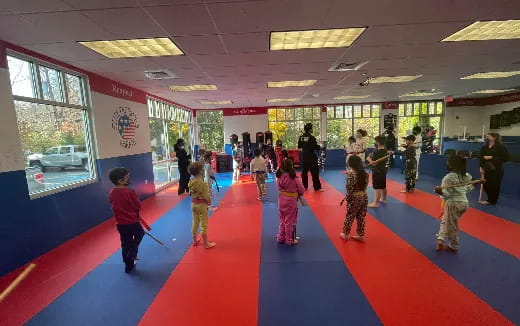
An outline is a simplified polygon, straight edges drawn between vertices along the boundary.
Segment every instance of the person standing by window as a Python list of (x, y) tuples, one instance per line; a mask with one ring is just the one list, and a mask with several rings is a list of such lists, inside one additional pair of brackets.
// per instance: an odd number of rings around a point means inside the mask
[(188, 167), (190, 164), (191, 159), (191, 155), (189, 155), (185, 149), (185, 143), (183, 139), (179, 138), (174, 146), (175, 153), (178, 160), (178, 165), (179, 173), (180, 177), (178, 190), (178, 194), (181, 195), (185, 193), (189, 193), (189, 189), (188, 184), (190, 175), (188, 171)]
[(360, 154), (359, 152), (358, 156), (361, 158), (362, 162), (365, 162), (365, 152), (367, 148), (367, 141), (366, 136), (367, 138), (367, 133), (366, 131), (362, 129), (358, 129), (356, 132), (356, 144), (358, 145)]
[(418, 126), (415, 126), (412, 131), (414, 136), (415, 136), (415, 140), (414, 144), (415, 148), (417, 166), (416, 167), (416, 180), (420, 179), (419, 178), (419, 170), (420, 158), (422, 149), (422, 141), (423, 141), (421, 133), (422, 129)]
[(502, 143), (501, 140), (501, 136), (497, 133), (489, 133), (486, 137), (486, 141), (480, 152), (480, 171), (486, 181), (484, 184), (484, 189), (487, 195), (487, 201), (481, 201), (480, 204), (487, 205), (494, 205), (497, 203), (500, 191), (500, 187), (503, 175), (503, 163), (508, 160), (508, 151)]

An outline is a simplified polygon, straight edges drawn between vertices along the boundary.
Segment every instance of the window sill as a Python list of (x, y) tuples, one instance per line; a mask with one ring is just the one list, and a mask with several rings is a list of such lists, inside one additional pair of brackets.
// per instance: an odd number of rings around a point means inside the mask
[(29, 194), (30, 200), (32, 200), (45, 197), (51, 195), (59, 193), (65, 191), (77, 188), (98, 182), (98, 180), (97, 176), (95, 176), (90, 179), (88, 179), (78, 182), (65, 185), (61, 187), (56, 188), (34, 193), (33, 194)]

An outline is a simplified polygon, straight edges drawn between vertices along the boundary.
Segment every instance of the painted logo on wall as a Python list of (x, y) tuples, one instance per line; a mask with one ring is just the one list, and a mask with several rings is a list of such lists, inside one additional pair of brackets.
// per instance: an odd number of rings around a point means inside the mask
[(120, 145), (124, 148), (131, 148), (136, 145), (135, 137), (136, 131), (139, 127), (137, 116), (130, 108), (126, 107), (119, 107), (114, 113), (112, 117), (112, 128), (117, 131), (120, 137)]

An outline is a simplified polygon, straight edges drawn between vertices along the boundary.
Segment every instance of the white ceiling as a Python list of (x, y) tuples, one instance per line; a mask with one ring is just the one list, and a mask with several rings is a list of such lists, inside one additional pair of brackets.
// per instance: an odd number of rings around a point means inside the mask
[[(520, 87), (520, 76), (493, 80), (459, 80), (464, 76), (478, 72), (520, 70), (520, 40), (508, 40), (440, 43), (441, 39), (478, 20), (520, 19), (520, 1), (516, 0), (279, 0), (47, 0), (0, 0), (0, 39), (16, 44), (193, 108), (213, 108), (199, 104), (200, 100), (231, 100), (235, 103), (227, 107), (267, 106), (266, 99), (302, 97), (302, 101), (294, 104), (325, 104), (338, 102), (333, 97), (344, 95), (371, 95), (365, 101), (397, 101), (402, 93), (434, 88), (444, 92), (436, 98), (448, 95), (463, 97), (476, 90)], [(269, 51), (269, 32), (273, 31), (357, 27), (369, 27), (350, 48), (283, 51)], [(76, 41), (137, 38), (170, 37), (187, 55), (180, 56), (126, 59), (108, 59), (80, 45)], [(357, 85), (369, 76), (413, 75), (422, 74), (422, 78), (410, 83)], [(217, 84), (219, 91), (173, 93), (167, 85)], [(267, 89), (267, 81), (317, 79), (315, 86)], [(356, 62), (369, 60), (368, 64), (357, 72), (327, 72), (336, 62)], [(166, 68), (179, 77), (165, 81), (146, 80), (143, 71)]]

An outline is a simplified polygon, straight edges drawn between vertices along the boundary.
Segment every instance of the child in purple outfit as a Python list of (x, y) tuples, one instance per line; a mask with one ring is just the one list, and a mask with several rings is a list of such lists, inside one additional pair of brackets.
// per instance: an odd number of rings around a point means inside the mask
[(279, 192), (279, 199), (278, 201), (280, 218), (279, 231), (277, 235), (277, 242), (289, 245), (294, 245), (298, 243), (295, 232), (298, 212), (298, 197), (302, 196), (305, 190), (301, 181), (296, 175), (292, 161), (293, 160), (284, 160), (281, 165), (280, 169), (276, 173)]

